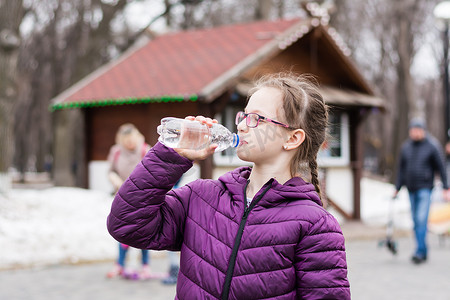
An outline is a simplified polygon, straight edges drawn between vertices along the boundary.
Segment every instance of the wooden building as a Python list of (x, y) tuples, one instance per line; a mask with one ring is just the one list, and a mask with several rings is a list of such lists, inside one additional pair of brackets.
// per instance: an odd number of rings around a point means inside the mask
[[(256, 22), (166, 34), (136, 46), (116, 60), (99, 69), (55, 98), (52, 103), (52, 110), (79, 108), (84, 112), (86, 129), (86, 154), (91, 186), (92, 188), (95, 170), (89, 165), (105, 161), (109, 149), (113, 144), (115, 132), (120, 125), (126, 122), (135, 123), (151, 145), (157, 141), (156, 128), (162, 118), (168, 116), (204, 115), (214, 117), (231, 129), (236, 129), (233, 123), (235, 111), (243, 109), (250, 84), (254, 79), (268, 72), (287, 71), (314, 74), (318, 80), (325, 100), (332, 108), (330, 133), (333, 137), (321, 152), (319, 164), (326, 172), (327, 193), (344, 215), (359, 219), (360, 180), (362, 175), (362, 155), (361, 123), (371, 108), (383, 108), (383, 100), (373, 95), (373, 91), (348, 58), (348, 51), (333, 29), (320, 24), (320, 19), (310, 18)], [(224, 151), (201, 163), (201, 178), (214, 178), (241, 163), (232, 151)], [(345, 187), (345, 193), (333, 194), (334, 184)]]

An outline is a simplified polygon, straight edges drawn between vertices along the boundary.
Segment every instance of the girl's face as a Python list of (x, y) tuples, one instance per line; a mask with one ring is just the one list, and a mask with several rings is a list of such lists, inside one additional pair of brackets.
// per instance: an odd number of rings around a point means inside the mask
[[(246, 124), (246, 118), (237, 126), (240, 143), (237, 149), (237, 154), (239, 158), (245, 161), (250, 161), (256, 163), (268, 163), (275, 162), (279, 155), (283, 150), (284, 143), (289, 139), (288, 130), (281, 126), (264, 120), (260, 120), (257, 128), (249, 128)], [(264, 87), (255, 92), (250, 98), (245, 109), (245, 113), (255, 113), (261, 116), (285, 123), (282, 117), (282, 92), (276, 88), (268, 87)]]
[(123, 145), (124, 148), (130, 151), (134, 151), (136, 149), (137, 145), (137, 139), (134, 135), (130, 134), (126, 136), (124, 136), (122, 141)]

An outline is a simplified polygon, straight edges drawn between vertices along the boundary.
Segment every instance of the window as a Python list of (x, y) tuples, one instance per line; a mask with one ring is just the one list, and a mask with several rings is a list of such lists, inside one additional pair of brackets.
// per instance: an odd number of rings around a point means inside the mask
[(319, 152), (318, 157), (318, 162), (321, 167), (336, 166), (343, 166), (349, 164), (349, 122), (347, 113), (337, 112), (329, 112), (329, 120), (328, 137)]

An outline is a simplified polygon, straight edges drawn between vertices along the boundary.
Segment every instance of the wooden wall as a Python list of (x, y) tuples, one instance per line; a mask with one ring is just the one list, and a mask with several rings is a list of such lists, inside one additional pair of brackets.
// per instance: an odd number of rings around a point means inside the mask
[(321, 85), (325, 85), (348, 88), (363, 93), (368, 93), (361, 84), (359, 75), (351, 67), (348, 62), (341, 58), (333, 43), (329, 42), (321, 31), (315, 30), (306, 35), (301, 39), (290, 46), (273, 57), (267, 57), (265, 61), (246, 72), (243, 77), (250, 81), (254, 80), (264, 74), (282, 71), (290, 71), (302, 74), (306, 73), (314, 75)]
[(88, 162), (94, 160), (106, 160), (110, 147), (114, 144), (116, 132), (120, 125), (127, 123), (133, 123), (141, 132), (146, 137), (146, 142), (153, 146), (157, 141), (158, 136), (156, 130), (162, 118), (167, 116), (180, 117), (197, 114), (199, 106), (197, 102), (176, 102), (173, 103), (128, 104), (128, 105), (98, 107), (85, 109), (86, 117), (86, 158)]

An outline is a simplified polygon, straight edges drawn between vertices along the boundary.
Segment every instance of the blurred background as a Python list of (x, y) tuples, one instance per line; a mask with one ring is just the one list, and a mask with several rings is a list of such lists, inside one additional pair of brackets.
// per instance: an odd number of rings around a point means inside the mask
[[(273, 20), (281, 18), (319, 18), (326, 27), (335, 29), (350, 58), (376, 95), (384, 99), (385, 110), (382, 114), (378, 108), (370, 110), (363, 125), (364, 171), (381, 176), (391, 182), (395, 171), (395, 159), (401, 142), (406, 138), (408, 118), (418, 114), (427, 118), (430, 132), (443, 143), (446, 139), (444, 86), (442, 78), (444, 74), (443, 29), (432, 12), (438, 1), (421, 1), (413, 0), (391, 1), (384, 0), (360, 1), (339, 0), (315, 1), (317, 8), (307, 10), (305, 5), (313, 1), (250, 0), (245, 2), (229, 0), (179, 1), (110, 0), (70, 1), (59, 0), (37, 1), (20, 0), (16, 1), (2, 1), (0, 24), (1, 33), (0, 134), (0, 172), (15, 172), (14, 180), (25, 180), (27, 172), (48, 172), (56, 185), (86, 186), (86, 136), (83, 110), (76, 108), (54, 112), (50, 108), (52, 99), (106, 63), (116, 59), (140, 39), (154, 39), (167, 33), (262, 20)], [(328, 65), (332, 69), (338, 65)]]
[[(400, 146), (407, 137), (409, 120), (414, 117), (425, 118), (429, 132), (442, 147), (448, 140), (450, 112), (449, 105), (448, 52), (450, 7), (437, 0), (333, 0), (313, 1), (291, 0), (46, 0), (1, 0), (0, 5), (0, 244), (9, 246), (2, 249), (0, 269), (8, 270), (31, 266), (113, 260), (116, 249), (104, 226), (113, 191), (107, 179), (107, 156), (119, 125), (128, 122), (134, 123), (151, 146), (157, 141), (156, 127), (162, 117), (201, 114), (216, 118), (230, 129), (235, 130), (233, 115), (244, 107), (251, 81), (268, 72), (287, 71), (314, 74), (330, 110), (329, 138), (320, 151), (319, 162), (327, 207), (340, 221), (349, 240), (382, 237), (390, 212)], [(241, 164), (232, 150), (227, 150), (193, 167), (183, 178), (181, 184), (200, 178), (215, 178)], [(395, 207), (396, 225), (403, 237), (408, 236), (411, 225), (407, 192), (403, 190)], [(355, 281), (369, 257), (361, 256), (369, 244), (350, 244), (350, 260)], [(440, 202), (442, 185), (439, 181), (433, 194), (433, 201)], [(360, 284), (354, 289), (362, 294), (366, 285)], [(440, 240), (447, 227), (437, 230)], [(371, 299), (389, 299), (384, 294)], [(368, 230), (367, 225), (376, 226), (377, 230)], [(173, 295), (174, 289), (161, 292)], [(431, 266), (429, 274), (436, 272)]]

